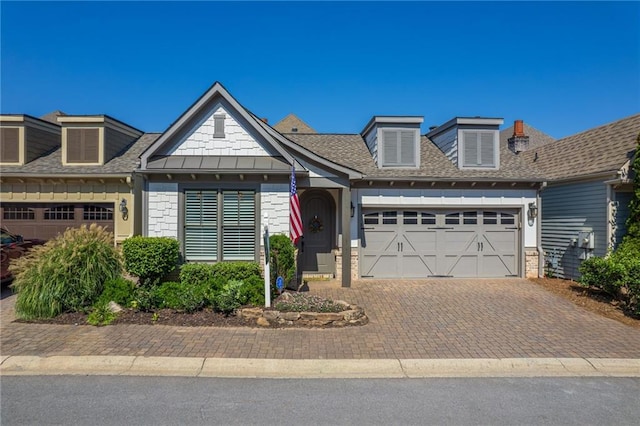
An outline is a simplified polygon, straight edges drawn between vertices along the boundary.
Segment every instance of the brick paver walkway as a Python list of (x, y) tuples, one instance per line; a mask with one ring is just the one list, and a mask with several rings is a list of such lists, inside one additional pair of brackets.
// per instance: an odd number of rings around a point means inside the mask
[(0, 354), (5, 355), (122, 355), (294, 359), (393, 358), (398, 359), (429, 358), (593, 357), (624, 358), (640, 358), (640, 330), (590, 313), (550, 293), (528, 281), (519, 279), (481, 280), (442, 279), (418, 281), (360, 281), (345, 289), (334, 283), (310, 283), (310, 293), (348, 301), (363, 306), (371, 322), (365, 326), (336, 329), (280, 329), (146, 326), (128, 325), (102, 327), (23, 324), (13, 322), (15, 295), (0, 301)]

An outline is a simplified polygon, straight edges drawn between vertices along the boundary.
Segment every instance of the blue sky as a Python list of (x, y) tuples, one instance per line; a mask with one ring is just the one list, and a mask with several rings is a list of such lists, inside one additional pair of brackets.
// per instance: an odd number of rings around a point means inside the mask
[(555, 137), (563, 137), (640, 112), (640, 2), (570, 2), (566, 3), (522, 2), (189, 2), (0, 2), (0, 112), (40, 116), (57, 109), (70, 114), (107, 114), (146, 131), (163, 131), (216, 81), (220, 81), (242, 105), (274, 124), (292, 111), (320, 132), (359, 133), (373, 115), (424, 115), (423, 130), (457, 116), (504, 117), (506, 128), (517, 118)]

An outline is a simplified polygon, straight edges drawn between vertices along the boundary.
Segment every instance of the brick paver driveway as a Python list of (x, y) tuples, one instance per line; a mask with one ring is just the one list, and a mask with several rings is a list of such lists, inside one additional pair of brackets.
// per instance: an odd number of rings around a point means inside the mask
[(335, 283), (310, 283), (310, 292), (359, 304), (364, 307), (371, 322), (365, 326), (336, 329), (286, 329), (183, 327), (123, 325), (104, 327), (24, 324), (12, 322), (15, 295), (1, 300), (1, 355), (117, 355), (308, 359), (383, 358), (502, 358), (525, 357), (585, 357), (640, 358), (640, 330), (590, 313), (523, 279), (472, 279), (466, 280), (440, 279), (419, 281), (359, 281), (346, 290)]

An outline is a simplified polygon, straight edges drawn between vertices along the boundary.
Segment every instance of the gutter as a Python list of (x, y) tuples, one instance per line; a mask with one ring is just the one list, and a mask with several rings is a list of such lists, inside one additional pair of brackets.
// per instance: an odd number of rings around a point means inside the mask
[(538, 238), (539, 243), (537, 244), (538, 258), (538, 275), (540, 278), (544, 277), (544, 264), (545, 260), (544, 256), (544, 252), (542, 248), (542, 229), (541, 225), (542, 219), (542, 211), (543, 207), (541, 201), (541, 193), (547, 186), (547, 182), (542, 182), (539, 189), (537, 191), (536, 198), (536, 202), (538, 206), (538, 214), (536, 226), (536, 231)]

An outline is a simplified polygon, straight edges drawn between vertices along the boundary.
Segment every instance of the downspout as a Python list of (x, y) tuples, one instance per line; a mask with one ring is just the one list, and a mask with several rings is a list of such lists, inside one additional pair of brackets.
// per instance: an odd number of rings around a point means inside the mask
[(536, 226), (536, 230), (538, 242), (537, 246), (538, 254), (538, 275), (540, 278), (544, 277), (544, 265), (546, 260), (544, 254), (542, 247), (542, 234), (541, 229), (542, 216), (543, 208), (541, 200), (541, 193), (547, 186), (547, 181), (541, 183), (536, 195), (536, 202), (538, 206), (538, 214)]

